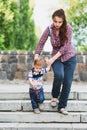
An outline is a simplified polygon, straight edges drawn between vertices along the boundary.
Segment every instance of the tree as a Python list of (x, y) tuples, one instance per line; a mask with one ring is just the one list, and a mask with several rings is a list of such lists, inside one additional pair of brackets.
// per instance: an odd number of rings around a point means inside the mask
[(11, 50), (15, 49), (16, 51), (16, 49), (21, 50), (19, 49), (24, 50), (33, 50), (35, 46), (36, 42), (35, 27), (34, 22), (32, 17), (33, 11), (34, 10), (29, 7), (29, 0), (19, 0), (19, 3), (14, 0), (0, 0), (0, 38), (1, 40), (0, 45), (2, 45), (2, 50), (5, 49)]
[(73, 27), (74, 36), (73, 36), (76, 41), (76, 44), (75, 44), (77, 48), (78, 50), (79, 48), (79, 47), (84, 45), (85, 46), (87, 38), (86, 39), (87, 35), (87, 31), (86, 33), (87, 27), (87, 0), (71, 0), (73, 1), (69, 0), (65, 0), (67, 6), (66, 10), (67, 14), (67, 18), (69, 19), (67, 19), (69, 22)]
[(10, 9), (12, 1), (12, 0), (9, 1), (8, 3), (4, 0), (0, 0), (0, 45), (3, 47), (0, 49), (7, 49), (8, 48), (10, 44), (9, 41), (9, 36), (10, 38), (9, 33), (10, 33), (12, 29), (11, 25), (12, 25), (14, 15), (12, 11)]
[(35, 47), (36, 40), (35, 29), (34, 22), (32, 18), (33, 10), (34, 9), (30, 9), (29, 4), (29, 0), (20, 0), (19, 11), (20, 15), (19, 20), (19, 34), (17, 36), (17, 44), (16, 42), (17, 46), (18, 49), (20, 45), (20, 49), (31, 50), (33, 50)]

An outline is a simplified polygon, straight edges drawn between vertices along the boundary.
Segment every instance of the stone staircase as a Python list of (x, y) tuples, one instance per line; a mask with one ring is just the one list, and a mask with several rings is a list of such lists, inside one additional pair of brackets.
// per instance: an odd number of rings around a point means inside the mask
[(51, 90), (51, 86), (46, 84), (44, 85), (45, 95), (46, 100), (44, 102), (44, 110), (40, 113), (42, 114), (34, 114), (32, 111), (31, 104), (29, 99), (28, 90), (28, 85), (26, 84), (20, 85), (22, 84), (0, 84), (0, 130), (87, 130), (87, 88), (86, 84), (82, 85), (84, 84), (73, 83), (71, 92), (69, 98), (67, 109), (69, 111), (69, 115), (63, 115), (57, 112), (57, 108), (52, 108), (50, 105), (51, 93), (50, 95)]

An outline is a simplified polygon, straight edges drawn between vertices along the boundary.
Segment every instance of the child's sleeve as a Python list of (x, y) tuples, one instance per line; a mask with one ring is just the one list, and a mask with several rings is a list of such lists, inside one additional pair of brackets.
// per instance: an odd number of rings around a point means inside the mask
[(46, 68), (45, 66), (43, 69), (42, 67), (42, 71), (43, 75), (45, 73), (47, 73)]
[(28, 79), (33, 78), (31, 69), (28, 74)]

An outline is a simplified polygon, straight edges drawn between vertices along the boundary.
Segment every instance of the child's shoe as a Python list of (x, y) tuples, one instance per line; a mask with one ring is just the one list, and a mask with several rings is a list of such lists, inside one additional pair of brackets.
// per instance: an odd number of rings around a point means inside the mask
[(34, 113), (36, 114), (40, 114), (40, 112), (38, 108), (36, 109), (34, 109)]
[(42, 103), (39, 104), (39, 109), (42, 110), (43, 110), (44, 106), (44, 104)]

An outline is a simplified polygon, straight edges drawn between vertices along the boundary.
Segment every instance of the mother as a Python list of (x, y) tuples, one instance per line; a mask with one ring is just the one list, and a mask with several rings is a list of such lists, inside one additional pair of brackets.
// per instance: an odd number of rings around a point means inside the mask
[(62, 113), (63, 114), (68, 114), (68, 111), (64, 108), (67, 106), (67, 102), (69, 95), (73, 78), (73, 76), (76, 64), (76, 54), (74, 48), (73, 49), (71, 38), (72, 40), (72, 27), (67, 23), (65, 13), (63, 9), (58, 9), (60, 10), (56, 10), (52, 15), (52, 18), (53, 22), (50, 27), (48, 26), (43, 33), (40, 39), (38, 44), (37, 45), (35, 53), (35, 59), (37, 59), (41, 52), (45, 43), (48, 38), (49, 34), (50, 35), (50, 39), (52, 46), (53, 50), (52, 48), (51, 58), (47, 61), (47, 65), (48, 64), (52, 65), (52, 68), (54, 73), (54, 77), (52, 91), (52, 95), (51, 104), (54, 108), (58, 102), (58, 112)]

